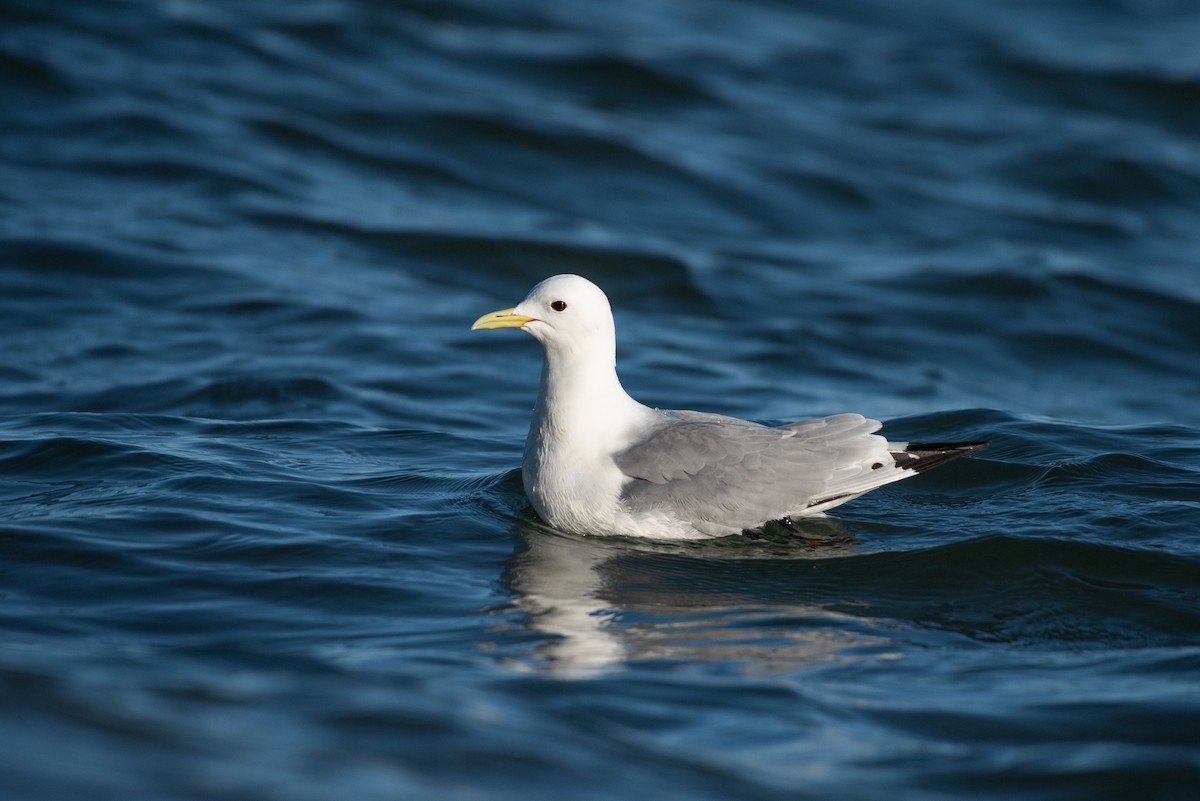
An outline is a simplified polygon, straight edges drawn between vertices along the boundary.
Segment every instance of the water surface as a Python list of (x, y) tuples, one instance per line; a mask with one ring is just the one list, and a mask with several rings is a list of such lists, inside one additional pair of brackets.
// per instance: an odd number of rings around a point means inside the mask
[[(0, 731), (0, 795), (17, 799), (797, 799), (1186, 799), (1200, 795), (1200, 224), (1200, 15), (1191, 3), (980, 3), (566, 2), (42, 3), (0, 2)], [(679, 544), (571, 536), (541, 526), (523, 496), (518, 467), (541, 355), (519, 332), (469, 333), (478, 314), (517, 302), (534, 282), (557, 272), (580, 272), (606, 288), (616, 308), (623, 383), (643, 402), (780, 421), (851, 410), (882, 419), (893, 439), (991, 439), (988, 451), (860, 499), (802, 531)]]

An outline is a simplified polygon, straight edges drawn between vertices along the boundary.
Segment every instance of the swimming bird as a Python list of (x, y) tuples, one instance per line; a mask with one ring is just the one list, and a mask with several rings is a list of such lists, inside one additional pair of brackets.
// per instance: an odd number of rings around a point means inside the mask
[(987, 442), (917, 443), (889, 442), (877, 433), (882, 423), (857, 414), (840, 414), (773, 427), (719, 414), (649, 408), (626, 394), (617, 375), (615, 326), (608, 297), (598, 286), (581, 276), (565, 274), (544, 279), (516, 306), (480, 316), (471, 329), (521, 328), (540, 342), (544, 350), (543, 370), (522, 464), (524, 491), (544, 522), (564, 532), (672, 539), (710, 538), (735, 534), (778, 521), (792, 530), (794, 518), (818, 515), (883, 485), (915, 475), (986, 446)]

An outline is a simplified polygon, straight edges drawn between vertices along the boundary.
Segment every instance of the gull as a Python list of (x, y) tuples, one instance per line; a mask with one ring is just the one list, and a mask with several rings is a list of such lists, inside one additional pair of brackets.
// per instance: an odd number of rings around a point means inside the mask
[(986, 446), (987, 442), (919, 443), (890, 442), (876, 433), (883, 425), (856, 413), (838, 414), (774, 427), (719, 414), (651, 408), (636, 401), (625, 392), (617, 375), (615, 326), (608, 298), (598, 286), (581, 276), (565, 274), (543, 280), (516, 306), (480, 316), (471, 329), (520, 328), (543, 345), (544, 359), (537, 398), (523, 456), (522, 473), (525, 491), (536, 512), (549, 525), (563, 532), (668, 539), (693, 539), (719, 537), (755, 530), (774, 520), (795, 532), (794, 519), (820, 515), (877, 487), (918, 474)]

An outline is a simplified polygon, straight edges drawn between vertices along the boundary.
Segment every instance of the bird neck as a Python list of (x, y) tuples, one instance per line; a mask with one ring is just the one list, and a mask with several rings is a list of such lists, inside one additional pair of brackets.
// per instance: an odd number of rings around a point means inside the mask
[(593, 348), (586, 351), (546, 351), (534, 420), (540, 422), (539, 436), (543, 441), (565, 437), (577, 442), (595, 439), (599, 431), (615, 432), (606, 422), (614, 423), (628, 417), (632, 410), (642, 407), (625, 392), (615, 372), (615, 346), (610, 349)]

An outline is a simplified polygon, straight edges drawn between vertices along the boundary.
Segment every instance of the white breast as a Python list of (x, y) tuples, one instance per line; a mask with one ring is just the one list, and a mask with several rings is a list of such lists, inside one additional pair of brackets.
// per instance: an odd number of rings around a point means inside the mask
[(540, 516), (552, 526), (569, 531), (613, 533), (614, 523), (622, 513), (619, 497), (624, 478), (611, 458), (582, 450), (578, 447), (566, 448), (531, 434), (523, 461), (523, 480), (526, 493)]

